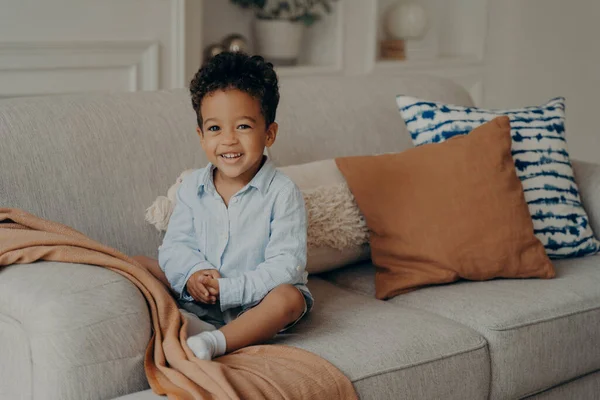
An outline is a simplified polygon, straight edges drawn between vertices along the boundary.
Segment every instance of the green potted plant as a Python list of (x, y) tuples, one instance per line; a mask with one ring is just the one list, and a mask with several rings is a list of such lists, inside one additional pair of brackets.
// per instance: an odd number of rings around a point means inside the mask
[(296, 64), (300, 51), (304, 29), (318, 21), (323, 15), (332, 11), (332, 3), (336, 0), (230, 0), (236, 5), (253, 10), (255, 14), (254, 29), (258, 53), (275, 64), (284, 65)]

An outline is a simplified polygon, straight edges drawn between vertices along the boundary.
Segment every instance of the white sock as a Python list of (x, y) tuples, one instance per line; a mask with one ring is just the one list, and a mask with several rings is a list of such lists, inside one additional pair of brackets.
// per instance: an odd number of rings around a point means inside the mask
[(197, 358), (205, 360), (210, 360), (216, 357), (218, 357), (224, 354), (226, 350), (226, 339), (222, 332), (218, 330), (207, 331), (188, 338), (186, 342)]

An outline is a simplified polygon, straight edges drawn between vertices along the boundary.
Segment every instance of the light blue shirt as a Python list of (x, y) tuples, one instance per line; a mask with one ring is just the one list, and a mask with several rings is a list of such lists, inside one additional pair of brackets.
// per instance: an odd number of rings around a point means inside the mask
[(192, 274), (200, 270), (217, 269), (222, 277), (219, 281), (221, 310), (254, 305), (280, 284), (304, 285), (308, 279), (305, 271), (307, 252), (307, 221), (304, 201), (301, 192), (289, 178), (275, 168), (271, 161), (267, 159), (259, 171), (249, 183), (231, 198), (228, 208), (214, 187), (213, 172), (215, 167), (211, 164), (186, 176), (176, 195), (177, 202), (169, 222), (167, 231), (162, 244), (159, 248), (159, 263), (173, 289), (186, 301), (194, 300), (185, 289), (188, 280)]

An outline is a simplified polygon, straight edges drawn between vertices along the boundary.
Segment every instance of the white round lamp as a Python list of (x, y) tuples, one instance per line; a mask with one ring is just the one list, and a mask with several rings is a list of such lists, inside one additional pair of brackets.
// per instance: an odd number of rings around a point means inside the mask
[(391, 6), (387, 11), (385, 18), (384, 27), (385, 33), (392, 39), (422, 39), (427, 32), (429, 23), (427, 13), (423, 6), (415, 2), (399, 1)]

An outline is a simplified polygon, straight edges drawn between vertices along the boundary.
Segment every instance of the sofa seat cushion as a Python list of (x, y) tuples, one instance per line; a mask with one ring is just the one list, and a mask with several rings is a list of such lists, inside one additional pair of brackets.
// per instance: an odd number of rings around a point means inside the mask
[(340, 288), (319, 278), (310, 278), (309, 287), (315, 298), (315, 305), (312, 312), (291, 333), (278, 336), (273, 343), (295, 346), (308, 350), (328, 360), (341, 370), (354, 384), (361, 399), (442, 398), (449, 399), (486, 399), (489, 386), (489, 361), (485, 340), (473, 330), (427, 312), (410, 307), (399, 307)]
[[(600, 255), (577, 259), (554, 261), (557, 276), (552, 280), (498, 280), (482, 282), (463, 282), (442, 286), (428, 288), (391, 299), (389, 303), (404, 308), (408, 306), (428, 311), (458, 322), (475, 329), (487, 339), (490, 351), (492, 376), (491, 399), (519, 398), (551, 387), (599, 369), (600, 365), (600, 268)], [(331, 272), (324, 277), (340, 286), (374, 297), (374, 268), (366, 263)]]
[(600, 371), (596, 371), (575, 380), (570, 381), (527, 398), (527, 400), (562, 400), (566, 399), (591, 400), (597, 400), (600, 392)]
[[(489, 360), (485, 340), (471, 329), (428, 312), (410, 307), (399, 307), (343, 289), (321, 279), (310, 277), (308, 285), (315, 298), (314, 308), (298, 325), (288, 333), (277, 336), (271, 343), (296, 346), (312, 352), (328, 360), (343, 372), (353, 383), (361, 400), (374, 399), (486, 399), (489, 386)], [(160, 398), (149, 391), (124, 398), (130, 400), (140, 400)]]

